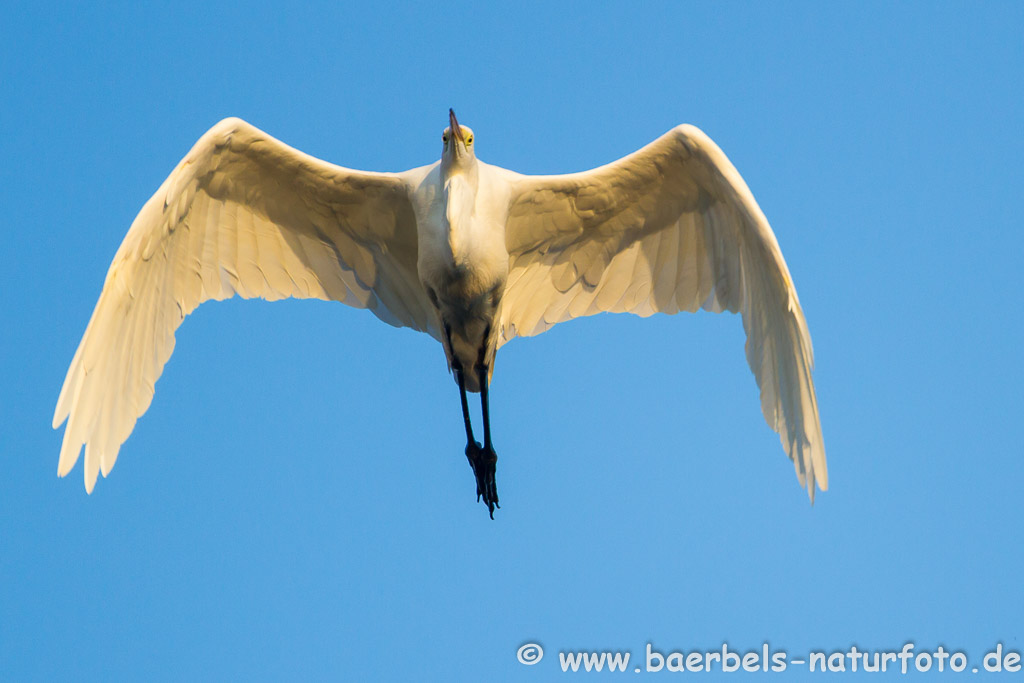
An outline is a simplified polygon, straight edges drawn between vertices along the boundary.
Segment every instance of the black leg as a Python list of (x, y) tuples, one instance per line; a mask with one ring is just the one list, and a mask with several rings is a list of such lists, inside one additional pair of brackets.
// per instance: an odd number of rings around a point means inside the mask
[(490, 428), (488, 386), (488, 371), (485, 362), (487, 343), (490, 332), (490, 326), (488, 326), (485, 331), (483, 344), (478, 351), (477, 363), (475, 369), (477, 375), (481, 393), (481, 403), (484, 431), (484, 449), (493, 452)]
[[(473, 436), (466, 393), (464, 371), (459, 360), (453, 360), (453, 370), (456, 376), (460, 394), (461, 405), (468, 445), (475, 443)], [(447, 349), (453, 358), (450, 326), (445, 323), (444, 328), (445, 337), (447, 342)]]
[(489, 509), (493, 519), (493, 508), (500, 507), (496, 487), (495, 476), (497, 456), (492, 444), (489, 413), (489, 399), (488, 370), (485, 364), (486, 345), (490, 330), (488, 329), (484, 336), (484, 344), (479, 351), (476, 368), (477, 375), (480, 388), (482, 413), (484, 429), (484, 444), (481, 454), (482, 473), (478, 471), (478, 481), (483, 478), (483, 498)]
[[(487, 506), (491, 520), (498, 501), (494, 479), (496, 456), (490, 444), (489, 417), (487, 406), (486, 370), (480, 375), (481, 385), (485, 439), (486, 446), (482, 447), (474, 438), (471, 423), (466, 392), (464, 370), (457, 358), (453, 363), (453, 369), (457, 380), (467, 439), (465, 453), (476, 478), (478, 502), (482, 498)], [(449, 348), (451, 348), (450, 330), (446, 324), (445, 333)], [(479, 359), (482, 363), (484, 350), (481, 350)], [(478, 367), (477, 372), (481, 372)]]
[(474, 443), (465, 386), (465, 379), (461, 366), (456, 366), (455, 371), (460, 393), (461, 404), (467, 438), (467, 443)]
[(481, 403), (483, 420), (484, 438), (484, 446), (485, 450), (493, 450), (492, 446), (489, 413), (488, 382), (486, 368), (478, 366), (477, 370), (481, 389)]

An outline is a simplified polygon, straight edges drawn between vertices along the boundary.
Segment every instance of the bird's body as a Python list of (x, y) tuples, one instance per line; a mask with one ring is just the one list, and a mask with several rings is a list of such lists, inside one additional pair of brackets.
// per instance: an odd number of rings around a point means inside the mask
[[(485, 362), (488, 368), (492, 367), (498, 339), (498, 326), (494, 324), (508, 274), (508, 253), (504, 244), (510, 185), (507, 172), (474, 159), (474, 163), (438, 163), (430, 167), (421, 182), (412, 189), (412, 201), (417, 223), (419, 251), (417, 271), (428, 297), (440, 316), (442, 330), (447, 326), (450, 335), (442, 338), (450, 364), (458, 363), (469, 370), (477, 364), (481, 345), (485, 347)], [(480, 388), (475, 372), (465, 377), (467, 391), (479, 392)]]
[[(626, 158), (590, 171), (558, 176), (525, 176), (477, 160), (472, 131), (450, 114), (440, 162), (399, 173), (373, 173), (340, 168), (296, 151), (237, 118), (224, 120), (204, 135), (141, 210), (113, 260), (95, 310), (67, 374), (54, 415), (54, 428), (68, 419), (57, 473), (67, 475), (85, 445), (85, 486), (90, 492), (100, 471), (107, 475), (138, 417), (148, 408), (156, 382), (174, 347), (174, 330), (200, 302), (239, 294), (244, 297), (331, 299), (369, 310), (388, 323), (424, 331), (441, 342), (460, 390), (469, 459), (477, 480), (477, 492), (492, 512), (497, 503), (488, 404), (488, 386), (497, 348), (514, 337), (538, 334), (558, 322), (603, 311), (638, 313), (708, 310), (741, 312), (747, 336), (746, 356), (761, 390), (762, 413), (780, 438), (809, 494), (827, 487), (825, 457), (811, 372), (813, 361), (810, 339), (792, 280), (771, 229), (739, 174), (714, 143), (693, 126), (680, 126)], [(474, 439), (465, 392), (481, 392), (484, 444)]]

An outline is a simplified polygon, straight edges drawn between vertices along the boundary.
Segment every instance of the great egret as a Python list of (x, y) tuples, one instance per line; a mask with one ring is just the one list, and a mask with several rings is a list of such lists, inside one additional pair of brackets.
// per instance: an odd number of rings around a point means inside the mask
[[(466, 455), (476, 476), (477, 494), (492, 515), (498, 502), (487, 393), (496, 350), (514, 337), (537, 335), (559, 322), (604, 311), (648, 314), (698, 310), (741, 312), (747, 337), (746, 355), (761, 391), (761, 406), (813, 501), (815, 486), (827, 490), (826, 462), (812, 377), (812, 345), (797, 295), (773, 232), (742, 178), (720, 149), (700, 129), (684, 124), (616, 162), (579, 174), (528, 177), (476, 159), (473, 133), (450, 112), (440, 162), (399, 173), (362, 172), (335, 166), (295, 150), (236, 117), (223, 120), (205, 133), (139, 212), (113, 260), (97, 304), (67, 374), (54, 414), (54, 429), (67, 420), (57, 471), (62, 477), (72, 469), (85, 445), (84, 487), (91, 493), (99, 472), (110, 473), (122, 445), (152, 400), (155, 384), (174, 347), (174, 331), (200, 302), (235, 295), (273, 300), (288, 297), (329, 299), (368, 309), (385, 322), (426, 332), (441, 342), (459, 388), (467, 439)], [(482, 395), (483, 445), (474, 439), (465, 392)]]

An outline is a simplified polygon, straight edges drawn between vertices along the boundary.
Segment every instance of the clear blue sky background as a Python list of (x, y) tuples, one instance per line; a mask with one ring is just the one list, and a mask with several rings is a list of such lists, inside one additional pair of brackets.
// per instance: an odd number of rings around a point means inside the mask
[[(1024, 650), (1021, 304), (1024, 14), (1021, 3), (645, 3), (433, 3), (413, 9), (398, 4), (108, 3), (103, 9), (6, 1), (0, 8), (0, 203), (4, 236), (0, 341), (0, 679), (162, 679), (541, 680), (561, 677), (556, 652), (571, 649), (663, 650), (758, 649), (764, 641), (795, 656), (813, 649), (944, 647), (966, 651), (974, 667), (997, 642)], [(492, 391), (502, 508), (492, 523), (474, 498), (455, 387), (436, 341), (335, 303), (233, 301), (202, 306), (179, 330), (177, 349), (113, 472), (87, 497), (80, 465), (63, 481), (55, 476), (62, 432), (49, 429), (56, 396), (114, 253), (136, 212), (200, 135), (221, 118), (236, 114), (310, 154), (358, 169), (398, 170), (436, 161), (448, 106), (475, 129), (480, 158), (523, 172), (554, 173), (586, 169), (621, 157), (683, 121), (701, 126), (734, 161), (775, 228), (810, 324), (831, 485), (812, 507), (760, 411), (737, 316), (598, 316), (509, 344), (500, 352)], [(514, 655), (527, 640), (544, 645), (546, 659), (528, 669)]]

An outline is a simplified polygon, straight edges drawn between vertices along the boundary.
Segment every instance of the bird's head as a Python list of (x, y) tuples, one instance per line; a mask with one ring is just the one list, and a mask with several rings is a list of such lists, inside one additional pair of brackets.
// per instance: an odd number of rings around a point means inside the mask
[(449, 165), (460, 165), (475, 158), (473, 130), (466, 126), (460, 126), (452, 109), (449, 109), (449, 126), (443, 131), (443, 147), (442, 158)]

